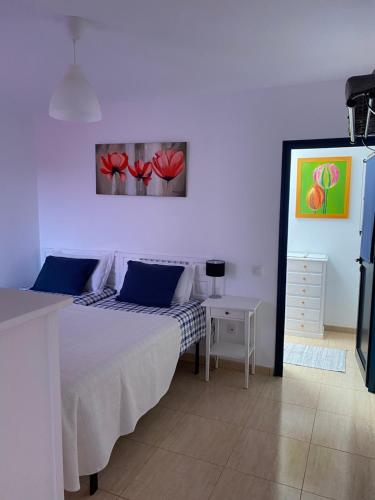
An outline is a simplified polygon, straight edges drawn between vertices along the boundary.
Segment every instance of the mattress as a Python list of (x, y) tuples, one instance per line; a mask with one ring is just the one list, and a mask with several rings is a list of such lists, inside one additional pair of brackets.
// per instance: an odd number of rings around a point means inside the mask
[(117, 301), (114, 296), (95, 303), (94, 307), (113, 310), (165, 316), (171, 317), (177, 320), (179, 324), (181, 332), (180, 356), (193, 344), (197, 342), (205, 336), (206, 323), (205, 310), (201, 305), (200, 301), (196, 299), (192, 299), (188, 302), (181, 305), (173, 305), (169, 308), (149, 307), (131, 303)]
[(120, 436), (132, 433), (139, 418), (156, 405), (169, 388), (179, 356), (181, 337), (178, 319), (165, 315), (153, 315), (142, 313), (73, 305), (62, 310), (59, 314), (60, 362), (61, 368), (64, 486), (67, 491), (77, 491), (80, 487), (79, 476), (92, 474), (101, 470), (107, 465), (115, 442)]
[[(110, 287), (106, 287), (102, 290), (93, 292), (93, 291), (84, 292), (81, 294), (73, 297), (73, 301), (75, 304), (88, 306), (93, 304), (106, 298), (116, 295), (117, 291)], [(21, 290), (27, 290), (31, 291), (35, 293), (53, 293), (51, 292), (40, 292), (36, 290), (32, 290), (29, 288), (21, 288)]]

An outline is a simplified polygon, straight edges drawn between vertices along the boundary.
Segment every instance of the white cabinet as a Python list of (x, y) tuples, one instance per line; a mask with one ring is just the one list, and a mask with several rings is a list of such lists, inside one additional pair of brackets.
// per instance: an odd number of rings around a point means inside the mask
[(67, 296), (9, 289), (0, 289), (0, 498), (6, 500), (64, 500), (62, 465), (61, 404), (58, 339), (57, 311), (73, 301)]
[(327, 255), (319, 254), (288, 253), (287, 266), (286, 302), (285, 319), (285, 334), (309, 337), (323, 337), (324, 333), (324, 321), (325, 299)]

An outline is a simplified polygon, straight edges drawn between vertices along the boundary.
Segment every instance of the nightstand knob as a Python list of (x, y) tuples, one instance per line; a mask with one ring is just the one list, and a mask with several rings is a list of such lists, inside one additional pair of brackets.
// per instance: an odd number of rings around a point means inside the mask
[(225, 314), (227, 315), (231, 314), (227, 311), (225, 311)]

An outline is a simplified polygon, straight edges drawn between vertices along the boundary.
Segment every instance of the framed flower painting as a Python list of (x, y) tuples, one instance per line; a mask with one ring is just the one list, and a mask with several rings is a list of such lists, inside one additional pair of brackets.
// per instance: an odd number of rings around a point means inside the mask
[(148, 143), (100, 144), (96, 144), (96, 193), (103, 195), (165, 196), (172, 197), (186, 197), (187, 142), (167, 142), (157, 143)]
[(325, 157), (321, 158), (299, 158), (297, 166), (296, 211), (296, 218), (348, 218), (349, 208), (350, 183), (351, 167), (351, 157)]

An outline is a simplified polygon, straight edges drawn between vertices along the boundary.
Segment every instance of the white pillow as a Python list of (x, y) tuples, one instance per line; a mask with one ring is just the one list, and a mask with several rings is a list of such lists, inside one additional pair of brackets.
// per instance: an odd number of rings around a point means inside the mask
[(73, 251), (63, 251), (53, 252), (48, 254), (50, 255), (63, 257), (78, 258), (89, 258), (96, 259), (99, 261), (94, 271), (89, 279), (86, 284), (84, 289), (85, 291), (96, 292), (103, 290), (105, 286), (112, 267), (114, 257), (114, 253), (96, 253)]
[[(189, 301), (191, 296), (193, 286), (195, 271), (195, 266), (191, 265), (183, 266), (184, 270), (180, 277), (175, 290), (172, 300), (172, 304), (182, 304)], [(145, 263), (146, 264), (152, 264), (174, 266), (181, 266), (181, 264), (168, 262), (157, 262), (149, 261), (146, 259), (137, 258), (139, 259), (129, 259), (131, 260)], [(124, 279), (127, 271), (127, 262), (125, 262), (124, 267)]]
[(189, 301), (191, 295), (193, 284), (195, 271), (195, 267), (192, 265), (187, 265), (189, 266), (184, 266), (185, 268), (179, 279), (172, 301), (172, 303), (177, 303), (181, 305), (182, 304)]

